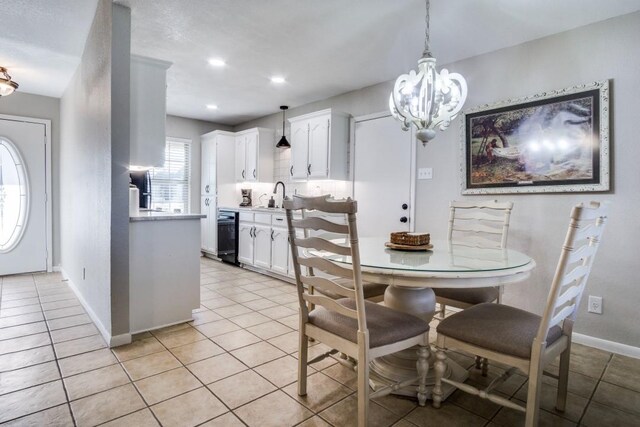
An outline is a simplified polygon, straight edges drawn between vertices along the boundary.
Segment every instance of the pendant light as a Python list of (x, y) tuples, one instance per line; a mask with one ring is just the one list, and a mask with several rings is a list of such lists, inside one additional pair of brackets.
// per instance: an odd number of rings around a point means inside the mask
[(389, 107), (393, 117), (402, 122), (402, 129), (406, 131), (413, 125), (417, 128), (416, 137), (425, 144), (436, 136), (436, 129), (445, 130), (460, 111), (466, 99), (467, 93), (467, 85), (465, 80), (460, 74), (450, 73), (445, 68), (438, 74), (436, 70), (436, 60), (430, 52), (429, 13), (430, 1), (426, 0), (426, 16), (425, 45), (422, 58), (418, 62), (418, 74), (413, 70), (398, 77), (390, 96)]
[(286, 149), (291, 147), (290, 143), (288, 141), (285, 136), (285, 112), (288, 108), (288, 106), (279, 106), (282, 111), (283, 116), (282, 123), (282, 136), (278, 143), (277, 142), (276, 148), (282, 148)]
[(0, 96), (7, 96), (12, 94), (19, 86), (15, 81), (12, 81), (11, 76), (7, 73), (7, 69), (3, 67), (0, 67)]

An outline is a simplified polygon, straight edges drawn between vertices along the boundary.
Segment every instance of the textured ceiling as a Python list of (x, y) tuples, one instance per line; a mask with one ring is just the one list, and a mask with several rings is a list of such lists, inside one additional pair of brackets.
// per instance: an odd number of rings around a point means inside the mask
[(20, 84), (19, 91), (49, 96), (60, 97), (77, 68), (96, 9), (97, 0), (0, 0), (2, 19), (0, 26), (0, 66), (6, 67), (14, 80)]
[[(233, 125), (277, 111), (279, 105), (297, 106), (391, 79), (415, 67), (422, 50), (424, 31), (424, 0), (116, 0), (132, 9), (132, 53), (174, 62), (168, 73), (168, 113)], [(638, 10), (639, 0), (431, 0), (431, 29), (432, 51), (440, 65), (524, 42)], [(6, 24), (0, 33), (0, 65), (6, 64), (25, 92), (61, 96), (80, 54), (96, 4), (96, 0), (0, 0)], [(228, 64), (223, 68), (213, 68), (206, 62), (212, 57), (222, 57)], [(276, 86), (268, 80), (273, 75), (283, 75), (288, 81)], [(219, 110), (206, 110), (206, 104), (218, 104)], [(5, 14), (11, 5), (10, 20)], [(48, 74), (60, 77), (51, 81)]]

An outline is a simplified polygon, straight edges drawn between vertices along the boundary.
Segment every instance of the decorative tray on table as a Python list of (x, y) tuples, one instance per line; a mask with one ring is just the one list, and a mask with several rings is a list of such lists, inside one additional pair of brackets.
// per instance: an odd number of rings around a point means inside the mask
[(433, 249), (433, 245), (432, 244), (420, 245), (409, 245), (395, 244), (391, 242), (386, 242), (385, 245), (388, 248), (397, 250), (410, 251), (427, 251)]

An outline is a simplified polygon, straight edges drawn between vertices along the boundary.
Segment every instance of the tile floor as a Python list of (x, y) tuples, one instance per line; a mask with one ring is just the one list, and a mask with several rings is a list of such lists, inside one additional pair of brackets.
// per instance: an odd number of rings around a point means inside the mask
[[(0, 322), (0, 423), (13, 426), (86, 426), (102, 424), (112, 426), (300, 426), (355, 426), (355, 374), (332, 360), (324, 360), (309, 371), (309, 395), (303, 399), (296, 395), (297, 298), (292, 285), (264, 276), (209, 260), (201, 260), (201, 308), (194, 313), (194, 321), (135, 337), (133, 344), (109, 350), (72, 292), (57, 273), (1, 277)], [(563, 414), (553, 411), (555, 381), (545, 377), (542, 401), (541, 426), (640, 426), (640, 361), (577, 345), (572, 354), (568, 410)], [(520, 414), (457, 391), (448, 399), (440, 410), (418, 406), (412, 401), (389, 396), (371, 402), (371, 426), (518, 426), (524, 421)], [(499, 388), (501, 393), (519, 402), (526, 398), (526, 378), (516, 375)], [(451, 357), (471, 369), (470, 383), (485, 383), (501, 372), (499, 367), (493, 366), (487, 379), (472, 368), (473, 361), (468, 355), (449, 353)], [(317, 343), (310, 351), (312, 357), (328, 349)]]

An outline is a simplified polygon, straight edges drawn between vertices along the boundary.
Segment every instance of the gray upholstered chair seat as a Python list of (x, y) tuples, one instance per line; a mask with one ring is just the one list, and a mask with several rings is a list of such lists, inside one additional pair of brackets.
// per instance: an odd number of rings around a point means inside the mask
[(488, 302), (492, 302), (498, 299), (499, 295), (499, 288), (495, 287), (485, 287), (483, 288), (471, 288), (467, 289), (457, 288), (433, 288), (434, 292), (437, 297), (461, 302), (473, 305)]
[[(483, 303), (466, 309), (443, 320), (437, 325), (437, 332), (451, 338), (498, 352), (526, 359), (530, 359), (533, 340), (537, 333), (541, 321), (541, 317), (523, 310), (501, 304)], [(561, 328), (555, 326), (549, 330), (547, 337), (547, 345), (556, 341), (562, 334)]]
[[(370, 347), (375, 348), (417, 336), (429, 330), (429, 324), (423, 320), (409, 314), (367, 301), (365, 301), (365, 309), (369, 333)], [(352, 342), (356, 343), (358, 326), (357, 320), (326, 309), (321, 306), (317, 306), (314, 310), (309, 313), (309, 323), (328, 331)], [(355, 310), (356, 306), (355, 299), (343, 298), (336, 301), (341, 305)]]

